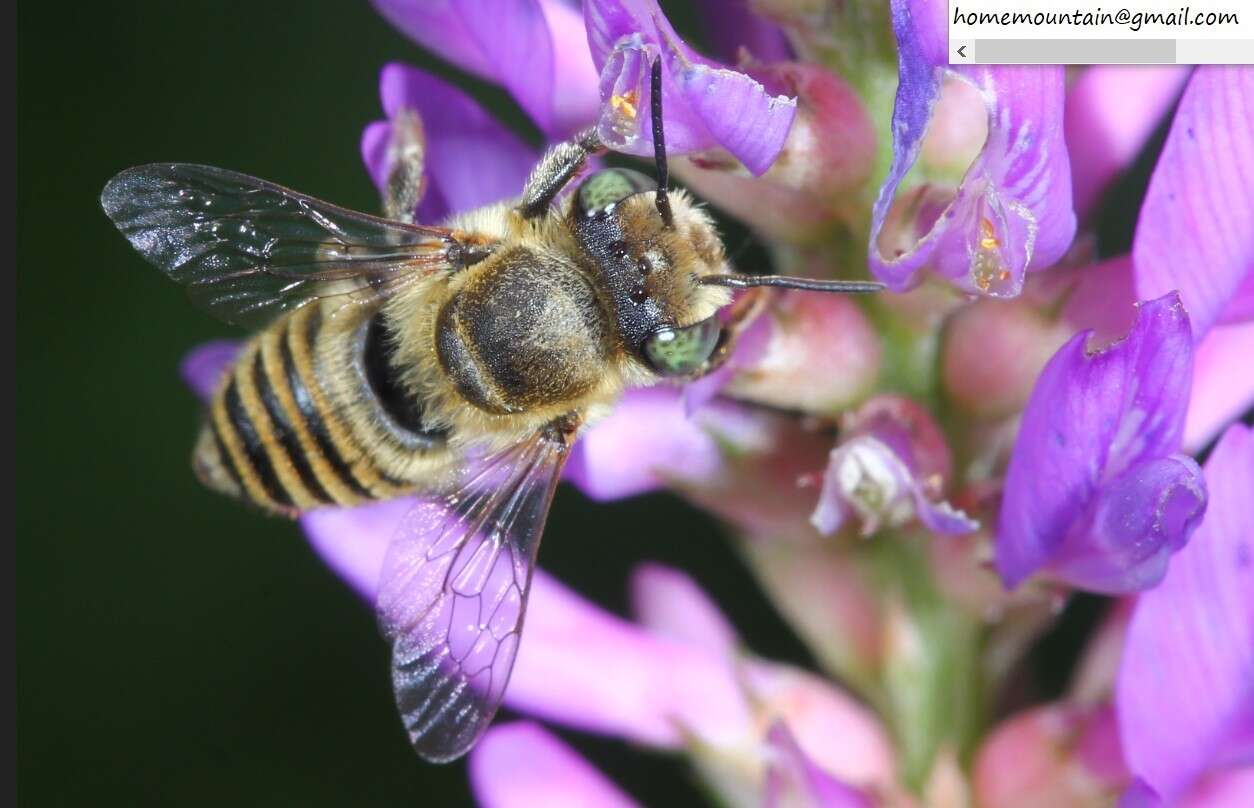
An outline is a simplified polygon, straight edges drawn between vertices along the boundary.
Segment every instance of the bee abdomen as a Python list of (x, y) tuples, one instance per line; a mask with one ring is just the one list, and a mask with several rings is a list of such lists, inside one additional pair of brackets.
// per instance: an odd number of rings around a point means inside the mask
[[(316, 306), (308, 306), (284, 318), (252, 341), (244, 350), (210, 407), (207, 423), (196, 450), (195, 465), (199, 477), (211, 488), (245, 499), (265, 509), (291, 515), (322, 505), (349, 506), (414, 490), (416, 481), (399, 478), (381, 468), (360, 433), (365, 427), (352, 428), (343, 411), (368, 407), (371, 389), (364, 387), (343, 391), (329, 389), (325, 371), (319, 367), (318, 339), (323, 324)], [(360, 341), (337, 334), (329, 344), (332, 353), (342, 350), (345, 362), (354, 361), (351, 351), (360, 351)], [(379, 440), (370, 442), (377, 454)]]

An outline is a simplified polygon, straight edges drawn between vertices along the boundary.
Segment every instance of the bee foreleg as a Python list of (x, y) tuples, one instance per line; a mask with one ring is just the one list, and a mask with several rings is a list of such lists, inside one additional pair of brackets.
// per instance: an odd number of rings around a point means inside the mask
[(571, 139), (550, 147), (533, 170), (526, 183), (517, 209), (524, 219), (530, 219), (545, 213), (556, 196), (585, 166), (588, 157), (605, 151), (605, 147), (601, 142), (595, 128), (588, 128)]
[(388, 162), (390, 166), (383, 198), (383, 208), (386, 218), (410, 224), (414, 223), (416, 207), (421, 200), (426, 188), (426, 178), (423, 171), (425, 160), (425, 136), (420, 117), (412, 110), (403, 107), (391, 122), (392, 131), (388, 146)]

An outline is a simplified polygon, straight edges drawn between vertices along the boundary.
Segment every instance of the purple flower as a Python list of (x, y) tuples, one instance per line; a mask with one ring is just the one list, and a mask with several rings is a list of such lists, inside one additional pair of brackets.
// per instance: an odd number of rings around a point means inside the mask
[(537, 806), (595, 806), (599, 808), (631, 808), (637, 804), (578, 754), (551, 733), (531, 721), (494, 726), (483, 737), (469, 757), (469, 772), (477, 803), (485, 808), (533, 808)]
[(361, 152), (372, 179), (382, 192), (394, 162), (393, 144), (398, 135), (396, 127), (414, 125), (400, 114), (404, 111), (417, 112), (425, 139), (424, 165), (428, 180), (426, 191), (417, 209), (417, 221), (437, 224), (452, 213), (462, 212), (518, 195), (539, 156), (460, 90), (418, 69), (391, 63), (380, 74), (380, 92), (383, 109), (389, 120), (372, 123), (363, 132)]
[(846, 80), (822, 66), (799, 62), (780, 62), (763, 65), (754, 63), (745, 68), (753, 78), (761, 81), (771, 92), (797, 98), (796, 116), (781, 151), (768, 171), (758, 178), (718, 154), (695, 154), (674, 164), (675, 174), (697, 194), (772, 238), (805, 243), (828, 236), (835, 222), (852, 217), (842, 201), (862, 188), (872, 173), (877, 146), (873, 124), (864, 101)]
[(843, 439), (831, 452), (818, 503), (810, 521), (823, 534), (835, 533), (854, 517), (860, 522), (862, 535), (871, 535), (882, 527), (893, 528), (917, 518), (932, 531), (942, 535), (967, 533), (978, 529), (979, 523), (940, 499), (950, 472), (950, 457), (941, 432), (922, 407), (904, 398), (884, 396), (872, 400), (844, 418)]
[(1189, 75), (1189, 68), (1181, 65), (1100, 65), (1087, 68), (1068, 88), (1064, 115), (1067, 151), (1071, 160), (1074, 208), (1080, 220), (1086, 220), (1101, 200), (1101, 196), (1118, 174), (1132, 162), (1175, 101)]
[[(582, 22), (574, 3), (561, 0), (373, 0), (382, 15), (417, 42), (453, 64), (484, 79), (503, 85), (546, 135), (554, 139), (569, 136), (595, 118), (597, 105), (597, 77), (590, 56)], [(440, 100), (432, 99), (429, 111), (439, 111)]]
[(1251, 232), (1254, 219), (1254, 72), (1245, 67), (1199, 67), (1187, 88), (1151, 181), (1139, 218), (1133, 254), (1137, 296), (1145, 300), (1177, 289), (1190, 316), (1194, 337), (1200, 341), (1216, 324), (1254, 319), (1254, 236)]
[(1254, 374), (1242, 372), (1254, 343), (1254, 232), (1246, 224), (1254, 214), (1254, 198), (1248, 180), (1254, 145), (1254, 107), (1250, 103), (1251, 71), (1204, 67), (1195, 72), (1186, 89), (1139, 216), (1131, 257), (1120, 257), (1080, 270), (1078, 283), (1067, 304), (1069, 321), (1095, 328), (1103, 338), (1127, 328), (1134, 302), (1178, 289), (1192, 323), (1195, 348), (1192, 391), (1185, 424), (1184, 447), (1195, 451), (1254, 402)]
[[(539, 570), (533, 582), (527, 630), (504, 702), (513, 709), (582, 730), (616, 735), (651, 746), (716, 751), (718, 755), (746, 755), (760, 764), (765, 741), (760, 728), (762, 715), (783, 720), (828, 775), (856, 784), (889, 783), (893, 759), (882, 731), (863, 707), (816, 677), (775, 663), (740, 659), (729, 622), (690, 579), (675, 570), (649, 565), (639, 571), (632, 589), (645, 629), (599, 610)], [(328, 564), (369, 600), (379, 582), (368, 579), (383, 568), (389, 538), (413, 501), (401, 500), (349, 510), (320, 509), (302, 520), (314, 546)], [(472, 762), (477, 788), (498, 775)]]
[(653, 155), (650, 109), (649, 71), (651, 63), (660, 56), (663, 64), (663, 88), (667, 151), (679, 154), (720, 150), (732, 155), (757, 176), (767, 171), (783, 147), (796, 110), (796, 100), (770, 94), (762, 84), (747, 75), (700, 56), (678, 37), (655, 0), (586, 0), (584, 12), (593, 62), (600, 74), (601, 112), (597, 129), (604, 142), (615, 150), (645, 156)]
[[(1025, 270), (1047, 268), (1061, 257), (1075, 234), (1069, 167), (1062, 126), (1064, 75), (1062, 66), (948, 66), (946, 4), (940, 0), (892, 0), (892, 13), (899, 54), (899, 82), (893, 114), (893, 161), (874, 207), (869, 247), (871, 274), (898, 292), (918, 284), (922, 270), (934, 271), (969, 293), (1011, 298), (1021, 291)], [(987, 139), (955, 191), (941, 198), (934, 194), (908, 203), (897, 199), (898, 212), (889, 217), (901, 183), (917, 158), (946, 79), (968, 82), (977, 89), (986, 109)]]
[(777, 722), (768, 730), (767, 741), (771, 757), (767, 767), (763, 804), (764, 808), (778, 808), (795, 805), (810, 805), (825, 808), (870, 808), (872, 802), (867, 796), (830, 775), (812, 762), (803, 752), (784, 723)]
[(1130, 769), (1167, 802), (1180, 796), (1208, 770), (1254, 760), (1254, 511), (1249, 506), (1254, 487), (1254, 430), (1237, 424), (1226, 431), (1204, 467), (1210, 500), (1204, 521), (1186, 548), (1178, 553), (1161, 585), (1139, 597), (1129, 628), (1117, 685), (1117, 705), (1123, 744)]
[(1040, 568), (1075, 586), (1101, 592), (1129, 592), (1153, 586), (1165, 573), (1168, 556), (1182, 548), (1205, 510), (1205, 485), (1195, 461), (1179, 453), (1191, 368), (1191, 342), (1188, 317), (1177, 295), (1170, 295), (1141, 305), (1135, 326), (1124, 340), (1093, 355), (1085, 351), (1090, 332), (1076, 335), (1047, 363), (1028, 402), (1007, 471), (997, 539), (997, 567), (1008, 586), (1015, 586)]

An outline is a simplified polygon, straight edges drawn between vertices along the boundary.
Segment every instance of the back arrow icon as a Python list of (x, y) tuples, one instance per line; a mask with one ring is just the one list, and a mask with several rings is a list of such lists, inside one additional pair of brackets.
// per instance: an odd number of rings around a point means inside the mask
[(957, 49), (957, 53), (960, 57), (964, 58), (967, 56), (964, 52), (966, 45), (964, 44)]

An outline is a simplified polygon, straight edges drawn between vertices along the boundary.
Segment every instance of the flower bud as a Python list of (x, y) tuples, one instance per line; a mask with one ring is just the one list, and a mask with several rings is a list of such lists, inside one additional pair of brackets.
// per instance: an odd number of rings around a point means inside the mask
[(1062, 805), (1095, 807), (1111, 805), (1129, 779), (1123, 764), (1116, 725), (1110, 708), (1087, 709), (1061, 704), (1051, 704), (1012, 717), (996, 728), (977, 754), (974, 766), (974, 781), (977, 803), (985, 808), (1008, 806), (1031, 808)]
[(945, 391), (961, 409), (979, 418), (989, 419), (1005, 417), (1021, 410), (1026, 403), (1041, 369), (1070, 334), (1064, 325), (1050, 320), (1022, 299), (1010, 301), (984, 299), (957, 311), (947, 326), (942, 353), (942, 381)]
[(730, 396), (765, 405), (823, 415), (838, 413), (867, 394), (879, 375), (882, 357), (880, 341), (873, 327), (857, 303), (845, 296), (798, 293), (783, 293), (764, 317), (770, 317), (769, 333), (755, 363), (734, 375), (724, 391)]

